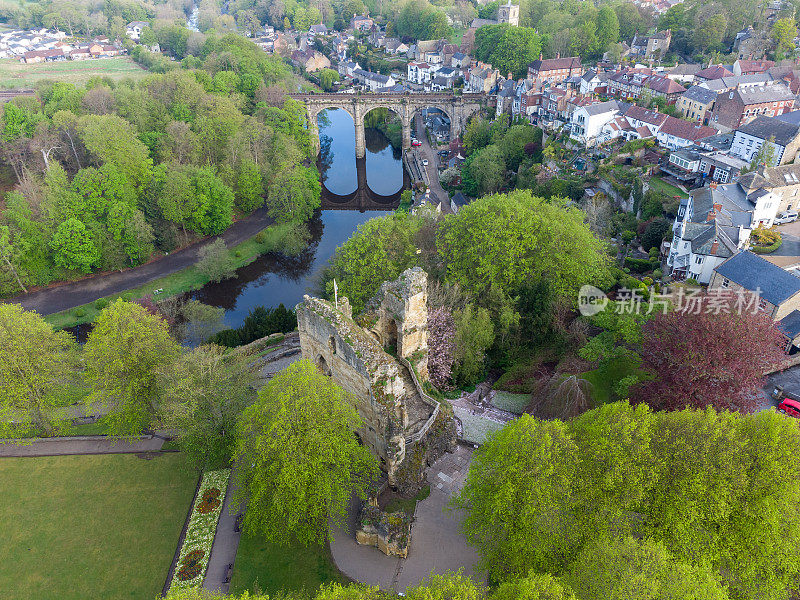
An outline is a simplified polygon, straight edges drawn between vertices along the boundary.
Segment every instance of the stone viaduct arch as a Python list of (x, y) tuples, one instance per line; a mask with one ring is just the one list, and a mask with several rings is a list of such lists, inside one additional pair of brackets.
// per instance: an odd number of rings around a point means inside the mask
[(295, 94), (289, 95), (294, 99), (304, 103), (307, 109), (308, 125), (318, 153), (320, 148), (317, 115), (323, 110), (330, 108), (339, 108), (346, 111), (353, 119), (355, 126), (356, 158), (364, 158), (366, 153), (364, 126), (364, 117), (371, 110), (377, 108), (386, 108), (399, 115), (402, 123), (403, 151), (411, 148), (411, 129), (414, 116), (417, 110), (430, 107), (440, 109), (449, 116), (451, 124), (451, 140), (460, 135), (464, 128), (469, 117), (481, 108), (485, 97), (481, 94), (466, 94), (460, 95), (437, 93), (410, 94), (377, 93), (375, 94)]

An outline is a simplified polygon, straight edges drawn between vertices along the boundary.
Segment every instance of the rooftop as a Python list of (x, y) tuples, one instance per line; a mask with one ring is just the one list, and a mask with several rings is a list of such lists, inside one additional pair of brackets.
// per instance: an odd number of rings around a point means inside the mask
[(800, 292), (800, 278), (796, 277), (785, 270), (776, 266), (752, 252), (746, 251), (735, 255), (718, 266), (714, 271), (750, 291), (760, 290), (760, 296), (774, 305), (779, 305)]

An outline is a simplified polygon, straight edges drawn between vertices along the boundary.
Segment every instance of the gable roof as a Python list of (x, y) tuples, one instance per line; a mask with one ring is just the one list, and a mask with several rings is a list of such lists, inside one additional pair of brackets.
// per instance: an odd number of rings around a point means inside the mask
[(682, 139), (693, 141), (716, 135), (717, 130), (711, 127), (706, 126), (670, 116), (669, 115), (661, 126), (659, 131)]
[(777, 266), (748, 250), (735, 255), (715, 268), (717, 273), (750, 291), (760, 290), (760, 296), (774, 305), (779, 305), (800, 292), (800, 278)]
[(792, 100), (796, 97), (786, 85), (776, 85), (755, 86), (739, 87), (735, 93), (745, 105), (762, 103), (776, 101)]
[(666, 94), (671, 94), (682, 93), (686, 91), (686, 88), (668, 77), (660, 75), (652, 75), (645, 80), (644, 85), (648, 88), (652, 90)]
[(696, 77), (708, 80), (713, 80), (735, 75), (731, 71), (721, 65), (714, 65), (698, 71), (695, 75)]
[(617, 102), (612, 100), (612, 101), (597, 103), (589, 105), (582, 107), (583, 109), (588, 115), (593, 116), (605, 113), (620, 110)]
[(541, 59), (533, 61), (529, 66), (529, 69), (537, 72), (561, 69), (569, 69), (580, 68), (581, 64), (581, 58), (576, 56), (574, 57), (569, 57), (549, 59)]
[(629, 119), (634, 119), (659, 127), (666, 121), (667, 115), (635, 105), (631, 105), (625, 113), (625, 116)]
[(775, 142), (780, 145), (785, 146), (797, 137), (799, 126), (796, 124), (788, 123), (777, 118), (760, 115), (752, 121), (741, 126), (737, 129), (737, 133), (746, 134), (761, 139), (766, 140), (774, 136)]
[(710, 89), (697, 85), (693, 85), (681, 96), (686, 99), (704, 104), (709, 104), (717, 99), (717, 92)]

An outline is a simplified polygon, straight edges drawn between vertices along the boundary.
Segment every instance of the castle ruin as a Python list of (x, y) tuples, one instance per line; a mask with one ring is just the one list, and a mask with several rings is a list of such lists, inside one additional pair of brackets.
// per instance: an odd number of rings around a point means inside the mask
[(427, 311), (427, 274), (419, 268), (405, 270), (396, 281), (384, 283), (374, 298), (368, 302), (363, 312), (354, 320), (348, 300), (344, 297), (332, 302), (308, 296), (296, 307), (302, 357), (315, 363), (321, 372), (332, 377), (340, 386), (358, 399), (358, 410), (364, 424), (358, 434), (362, 442), (378, 457), (392, 487), (408, 490), (421, 482), (423, 469), (445, 451), (454, 449), (455, 429), (451, 413), (423, 391), (422, 383), (428, 380)]

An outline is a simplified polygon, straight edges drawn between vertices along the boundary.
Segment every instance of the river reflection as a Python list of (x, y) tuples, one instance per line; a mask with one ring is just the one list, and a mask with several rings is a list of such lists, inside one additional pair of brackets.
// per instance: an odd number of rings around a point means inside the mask
[[(238, 270), (236, 278), (210, 284), (193, 293), (192, 297), (205, 303), (226, 309), (225, 322), (228, 327), (239, 327), (250, 310), (258, 306), (274, 307), (281, 303), (288, 307), (294, 307), (306, 293), (316, 293), (320, 273), (338, 246), (348, 239), (360, 224), (371, 218), (386, 214), (399, 203), (399, 194), (405, 183), (400, 152), (394, 150), (386, 137), (378, 130), (368, 129), (365, 133), (367, 152), (366, 160), (357, 164), (355, 156), (355, 138), (353, 122), (348, 113), (341, 110), (327, 110), (327, 119), (321, 119), (320, 128), (322, 148), (319, 163), (323, 187), (323, 206), (335, 206), (339, 210), (321, 210), (307, 224), (310, 236), (309, 246), (298, 256), (290, 257), (277, 253), (265, 254), (252, 263)], [(342, 199), (359, 195), (368, 183), (372, 206), (385, 206), (387, 210), (349, 210), (350, 203), (341, 203)]]

